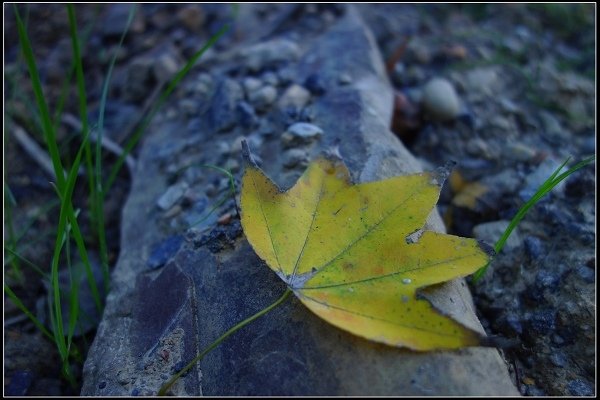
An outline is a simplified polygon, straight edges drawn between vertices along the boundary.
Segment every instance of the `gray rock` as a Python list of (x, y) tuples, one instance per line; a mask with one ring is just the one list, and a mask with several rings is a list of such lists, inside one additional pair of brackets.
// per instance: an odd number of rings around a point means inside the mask
[[(120, 37), (125, 30), (132, 5), (128, 4), (114, 4), (109, 6), (101, 24), (103, 35), (110, 37)], [(130, 32), (140, 33), (145, 30), (145, 22), (143, 17), (143, 13), (137, 12), (130, 28)]]
[(282, 142), (285, 147), (291, 147), (301, 145), (309, 144), (315, 140), (323, 134), (323, 130), (319, 127), (313, 124), (302, 122), (297, 122), (288, 127), (286, 131), (281, 137)]
[(505, 145), (503, 152), (503, 157), (507, 159), (512, 159), (519, 162), (526, 162), (532, 160), (536, 154), (536, 150), (530, 146), (522, 142), (518, 141), (516, 142), (510, 141)]
[(202, 10), (199, 5), (187, 5), (179, 9), (177, 17), (186, 28), (193, 32), (199, 31), (203, 25), (205, 18), (204, 12)]
[(351, 83), (352, 81), (352, 77), (347, 73), (341, 73), (338, 78), (338, 82), (342, 85), (346, 85)]
[(236, 109), (238, 113), (239, 123), (247, 129), (251, 129), (256, 126), (260, 122), (253, 107), (249, 104), (241, 100), (238, 104)]
[(252, 93), (256, 91), (263, 86), (263, 82), (260, 80), (256, 78), (252, 77), (248, 77), (243, 80), (242, 84), (244, 88), (247, 97), (249, 97)]
[(157, 205), (160, 209), (164, 210), (168, 210), (174, 205), (183, 197), (185, 193), (188, 188), (188, 184), (184, 182), (179, 182), (169, 187), (166, 192), (163, 193), (157, 201)]
[(237, 115), (235, 109), (239, 101), (243, 100), (243, 92), (241, 87), (236, 81), (226, 78), (219, 83), (214, 94), (206, 115), (206, 119), (208, 128), (216, 132), (224, 132), (229, 130), (235, 126), (237, 122)]
[(278, 75), (275, 73), (271, 71), (267, 71), (267, 72), (261, 75), (261, 78), (265, 83), (275, 87), (277, 87), (279, 83)]
[(305, 167), (308, 163), (308, 155), (306, 151), (301, 149), (289, 149), (284, 153), (283, 157), (283, 161), (282, 163), (284, 167), (289, 168), (293, 168), (297, 166)]
[(181, 246), (183, 242), (183, 237), (180, 235), (172, 235), (167, 238), (163, 241), (159, 242), (154, 245), (148, 258), (147, 263), (148, 268), (153, 269), (159, 268), (165, 264), (174, 256)]
[[(215, 227), (200, 240), (184, 246), (162, 270), (144, 273), (141, 261), (148, 252), (148, 243), (154, 243), (167, 234), (160, 227), (160, 220), (147, 215), (148, 201), (165, 190), (165, 177), (153, 159), (153, 148), (182, 135), (181, 124), (164, 122), (149, 133), (139, 156), (140, 163), (123, 216), (122, 249), (104, 316), (84, 367), (83, 395), (111, 395), (154, 394), (166, 378), (234, 324), (270, 304), (284, 292), (284, 284), (254, 253), (241, 234), (238, 223)], [(212, 351), (171, 389), (177, 395), (513, 395), (517, 392), (497, 351), (489, 348), (469, 348), (458, 351), (419, 353), (373, 343), (333, 327), (312, 314), (297, 299), (293, 299), (237, 332)], [(319, 70), (327, 91), (314, 104), (315, 120), (326, 134), (315, 150), (323, 150), (336, 144), (357, 181), (380, 179), (419, 170), (419, 165), (389, 130), (393, 95), (374, 39), (350, 6), (344, 17), (326, 33), (315, 38), (297, 68), (299, 82)], [(466, 285), (458, 279), (423, 294), (445, 313), (481, 332)], [(252, 147), (264, 161), (263, 168), (278, 183), (283, 175), (278, 138), (272, 137), (260, 147)], [(339, 87), (337, 80), (338, 70), (349, 71), (353, 77), (353, 85)], [(434, 212), (427, 225), (428, 229), (444, 230), (440, 217)], [(206, 145), (209, 149), (218, 137), (206, 134)], [(102, 390), (98, 389), (99, 382), (107, 382)]]
[(153, 72), (158, 82), (167, 82), (180, 70), (183, 65), (177, 54), (170, 52), (166, 52), (157, 57), (157, 58), (154, 62)]
[(34, 380), (35, 375), (30, 371), (26, 370), (24, 371), (17, 371), (10, 377), (8, 385), (5, 388), (5, 394), (9, 396), (23, 396), (27, 395), (31, 387)]
[(214, 83), (212, 78), (208, 73), (199, 74), (191, 86), (193, 93), (203, 96), (209, 94)]
[(567, 387), (570, 394), (574, 396), (594, 396), (595, 391), (592, 385), (585, 381), (580, 379), (575, 379), (568, 382)]
[(277, 90), (274, 86), (266, 85), (257, 90), (250, 93), (249, 96), (249, 100), (254, 106), (258, 111), (264, 111), (268, 108), (273, 104), (277, 97)]
[(548, 112), (542, 110), (539, 115), (546, 138), (547, 137), (551, 140), (558, 143), (562, 143), (567, 140), (569, 140), (570, 135), (568, 131), (564, 128), (560, 122), (555, 116)]
[[(489, 222), (476, 225), (473, 229), (473, 234), (478, 240), (482, 240), (491, 245), (495, 244), (502, 235), (511, 221), (500, 220), (498, 221)], [(518, 232), (518, 228), (515, 228), (505, 244), (504, 251), (510, 252), (515, 250), (521, 246), (522, 242)]]
[[(557, 161), (551, 158), (547, 158), (531, 173), (526, 178), (522, 188), (519, 192), (520, 198), (524, 201), (529, 200), (536, 192), (539, 188), (554, 172), (561, 164)], [(566, 182), (564, 180), (553, 188), (554, 192), (563, 190)], [(564, 167), (563, 171), (567, 170)]]
[(250, 71), (255, 72), (259, 71), (263, 69), (275, 67), (283, 63), (296, 60), (299, 56), (301, 51), (298, 45), (294, 42), (287, 39), (280, 39), (278, 38), (271, 41), (258, 43), (258, 44), (244, 48), (238, 53), (237, 57)]
[(448, 80), (441, 78), (434, 78), (427, 83), (423, 90), (423, 98), (422, 96), (423, 105), (428, 115), (432, 118), (439, 121), (447, 121), (456, 118), (460, 113), (460, 101), (453, 86)]
[(495, 67), (483, 67), (469, 70), (465, 76), (466, 90), (472, 93), (490, 96), (494, 95), (499, 81), (498, 74)]
[(286, 89), (282, 96), (278, 100), (277, 104), (280, 109), (284, 109), (291, 106), (300, 109), (304, 108), (310, 100), (311, 96), (309, 91), (303, 87), (297, 84), (293, 84)]
[(127, 69), (127, 78), (125, 82), (124, 95), (125, 100), (128, 100), (134, 102), (140, 102), (147, 96), (151, 88), (156, 84), (154, 76), (153, 67), (154, 64), (151, 58), (145, 56), (141, 56), (132, 60)]

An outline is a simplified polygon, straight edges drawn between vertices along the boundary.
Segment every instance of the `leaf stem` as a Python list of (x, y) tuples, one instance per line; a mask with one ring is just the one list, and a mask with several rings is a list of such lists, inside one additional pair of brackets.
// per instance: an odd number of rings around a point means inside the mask
[(240, 322), (226, 332), (207, 347), (183, 368), (178, 372), (165, 384), (159, 389), (158, 394), (160, 396), (164, 396), (171, 387), (180, 377), (186, 373), (199, 361), (207, 354), (216, 347), (228, 337), (240, 329), (274, 309), (285, 301), (289, 297), (292, 292), (292, 290), (288, 287), (282, 296), (276, 301), (267, 307), (258, 312), (252, 316)]

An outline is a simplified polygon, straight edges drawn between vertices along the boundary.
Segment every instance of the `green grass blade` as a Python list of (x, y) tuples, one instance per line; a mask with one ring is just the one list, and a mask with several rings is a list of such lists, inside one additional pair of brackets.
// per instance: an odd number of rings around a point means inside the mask
[(79, 268), (73, 268), (71, 256), (71, 250), (69, 235), (67, 234), (67, 239), (65, 247), (66, 252), (67, 268), (69, 272), (69, 297), (68, 301), (69, 307), (69, 317), (67, 335), (67, 351), (70, 356), (71, 353), (72, 339), (75, 331), (79, 316), (80, 307), (79, 306), (79, 297), (80, 279)]
[[(595, 155), (581, 161), (561, 174), (558, 175), (570, 158), (563, 162), (539, 188), (533, 196), (520, 208), (507, 227), (493, 248), (497, 254), (502, 250), (506, 242), (515, 228), (519, 224), (531, 207), (532, 207), (537, 203), (558, 184), (572, 174), (591, 163), (595, 160)], [(486, 272), (490, 264), (490, 262), (484, 266), (474, 274), (472, 279), (473, 283), (477, 283)]]
[(18, 33), (21, 49), (27, 65), (37, 105), (39, 110), (46, 143), (54, 168), (58, 188), (62, 191), (65, 185), (65, 179), (64, 172), (58, 149), (54, 127), (51, 120), (49, 110), (43, 92), (41, 82), (30, 41), (24, 25), (21, 19), (17, 6), (13, 4), (17, 25)]
[(34, 213), (24, 225), (20, 232), (16, 235), (15, 239), (17, 244), (19, 243), (33, 225), (37, 219), (39, 217), (43, 215), (48, 215), (51, 211), (54, 208), (60, 204), (60, 200), (54, 199), (45, 204), (44, 206)]
[[(8, 230), (8, 237), (7, 239), (8, 245), (3, 246), (7, 249), (16, 249), (18, 240), (15, 234), (12, 216), (12, 208), (16, 205), (16, 201), (9, 187), (5, 183), (5, 205), (4, 209), (5, 223)], [(22, 283), (24, 279), (18, 258), (13, 257), (9, 261), (14, 278), (19, 282)]]
[[(82, 125), (81, 138), (86, 137), (89, 129), (87, 106), (87, 97), (81, 55), (74, 8), (72, 4), (67, 4), (68, 15), (73, 55), (73, 59), (75, 67), (78, 96), (78, 103), (79, 115)], [(89, 140), (84, 140), (85, 157), (85, 164), (90, 196), (90, 215), (93, 221), (95, 217), (94, 209), (97, 209), (95, 193), (96, 189), (91, 146)]]
[[(69, 93), (72, 78), (76, 71), (76, 64), (77, 60), (73, 59), (69, 68), (68, 73), (64, 82), (61, 88), (60, 95), (57, 102), (56, 109), (54, 115), (54, 125), (56, 130), (60, 123), (62, 114), (64, 107), (66, 101)], [(84, 30), (81, 36), (81, 40), (80, 45), (86, 43), (91, 33), (94, 26), (96, 20), (94, 19)]]
[[(60, 259), (61, 250), (65, 242), (69, 240), (69, 233), (75, 224), (67, 228), (67, 220), (72, 221), (77, 221), (71, 203), (71, 199), (75, 184), (79, 167), (84, 149), (83, 143), (78, 152), (73, 165), (68, 175), (64, 192), (59, 192), (61, 199), (61, 205), (57, 232), (57, 236), (54, 249), (50, 277), (52, 290), (50, 298), (52, 302), (52, 306), (50, 310), (55, 340), (60, 355), (63, 362), (63, 372), (68, 374), (68, 360), (69, 353), (68, 344), (65, 340), (64, 334), (61, 301), (58, 266)], [(73, 379), (68, 375), (66, 376), (70, 379)]]
[[(94, 225), (96, 215), (95, 210), (102, 209), (102, 205), (95, 204), (98, 198), (96, 190), (96, 186), (92, 158), (92, 153), (89, 138), (89, 129), (87, 107), (87, 98), (83, 73), (83, 67), (81, 57), (74, 10), (72, 5), (68, 3), (67, 8), (69, 19), (74, 59), (76, 70), (80, 118), (82, 122), (82, 147), (85, 153), (85, 161), (89, 187), (92, 224)], [(82, 236), (71, 206), (68, 211), (69, 220), (77, 246), (84, 264), (89, 285), (92, 291), (96, 305), (100, 312), (102, 309), (102, 301), (100, 297), (87, 253), (84, 241)], [(70, 172), (74, 172), (73, 181), (73, 185), (76, 178), (76, 174), (79, 162), (75, 162)], [(65, 201), (70, 204), (71, 195), (69, 194)]]
[(4, 249), (8, 252), (15, 258), (17, 258), (23, 262), (28, 265), (43, 278), (48, 278), (48, 275), (38, 266), (37, 265), (21, 255), (11, 248), (5, 246)]
[(34, 324), (47, 338), (54, 342), (54, 337), (50, 331), (28, 310), (18, 297), (12, 290), (8, 285), (4, 284), (4, 291), (7, 295), (13, 302)]
[(175, 76), (169, 83), (149, 113), (135, 131), (124, 147), (124, 152), (120, 156), (111, 170), (111, 172), (104, 186), (105, 193), (109, 191), (116, 178), (118, 173), (124, 162), (126, 156), (130, 153), (141, 138), (142, 134), (150, 123), (157, 112), (182, 79), (186, 76), (200, 57), (211, 47), (215, 44), (217, 40), (229, 30), (229, 26), (225, 25), (214, 35), (210, 39), (203, 47), (190, 58), (186, 64)]
[(99, 109), (98, 130), (98, 137), (96, 141), (95, 156), (95, 178), (97, 187), (95, 192), (97, 197), (94, 203), (97, 207), (94, 211), (96, 218), (96, 233), (98, 237), (100, 248), (100, 254), (105, 292), (108, 292), (110, 280), (108, 262), (108, 251), (106, 241), (103, 204), (104, 204), (104, 190), (102, 186), (102, 179), (101, 170), (102, 166), (101, 151), (101, 143), (103, 138), (105, 109), (108, 95), (108, 91), (114, 66), (116, 62), (117, 55), (123, 44), (127, 33), (133, 20), (137, 9), (136, 4), (130, 8), (127, 22), (117, 47), (111, 59), (103, 86)]

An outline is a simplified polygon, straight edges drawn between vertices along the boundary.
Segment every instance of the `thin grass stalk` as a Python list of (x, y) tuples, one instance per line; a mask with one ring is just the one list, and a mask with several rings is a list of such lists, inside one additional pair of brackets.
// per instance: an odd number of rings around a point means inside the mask
[[(519, 224), (529, 210), (536, 204), (557, 185), (562, 181), (580, 169), (591, 163), (595, 160), (595, 155), (581, 161), (566, 171), (559, 175), (560, 171), (565, 167), (570, 158), (563, 162), (538, 189), (534, 195), (520, 208), (494, 246), (495, 253), (499, 253), (503, 248), (510, 235), (518, 224)], [(488, 262), (485, 266), (480, 269), (474, 274), (472, 279), (473, 283), (477, 283), (488, 269), (491, 262)]]
[(103, 204), (104, 206), (105, 193), (102, 184), (102, 177), (101, 173), (102, 169), (101, 146), (104, 130), (104, 118), (109, 86), (112, 76), (113, 69), (116, 62), (117, 54), (119, 50), (122, 46), (136, 12), (138, 6), (134, 5), (130, 9), (127, 22), (117, 47), (112, 57), (103, 86), (99, 110), (98, 129), (98, 137), (96, 141), (95, 154), (95, 179), (97, 187), (95, 191), (96, 197), (95, 205), (98, 207), (95, 211), (96, 217), (96, 231), (100, 247), (100, 256), (104, 283), (105, 293), (108, 292), (110, 280), (108, 262), (108, 250), (106, 240)]

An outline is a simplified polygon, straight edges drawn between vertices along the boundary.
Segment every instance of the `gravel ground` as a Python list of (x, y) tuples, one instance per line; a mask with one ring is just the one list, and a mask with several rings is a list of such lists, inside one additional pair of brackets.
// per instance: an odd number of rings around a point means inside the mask
[[(595, 5), (520, 5), (363, 5), (358, 8), (377, 38), (397, 94), (393, 129), (428, 169), (452, 160), (458, 163), (439, 203), (449, 232), (495, 242), (510, 219), (546, 177), (569, 156), (572, 164), (595, 153)], [(480, 318), (489, 334), (510, 338), (504, 352), (522, 395), (593, 395), (595, 391), (595, 163), (570, 177), (531, 210), (481, 282), (471, 285)], [(256, 37), (269, 31), (293, 37), (294, 29), (324, 30), (344, 8), (340, 6), (315, 5), (256, 5), (251, 19), (226, 5), (147, 5), (141, 7), (124, 47), (120, 49), (106, 115), (107, 136), (121, 144), (159, 85), (170, 78), (224, 21), (235, 19), (240, 26), (257, 22)], [(17, 231), (30, 226), (19, 242), (18, 251), (40, 266), (50, 265), (58, 208), (50, 208), (55, 195), (46, 173), (11, 135), (5, 135), (5, 183), (17, 203), (11, 214)], [(4, 298), (5, 394), (64, 395), (80, 393), (60, 380), (57, 350)], [(127, 5), (76, 5), (79, 28), (91, 32), (82, 50), (92, 117), (96, 115), (103, 77), (127, 18)], [(29, 31), (51, 109), (55, 107), (70, 60), (67, 13), (62, 5), (30, 5)], [(218, 124), (261, 125), (261, 115), (273, 105), (303, 108), (319, 90), (318, 77), (284, 95), (278, 92), (278, 81), (285, 80), (285, 70), (277, 68), (268, 72), (255, 71), (256, 80), (244, 80), (242, 87), (222, 89), (229, 94), (238, 90), (246, 102), (230, 121), (217, 115)], [(12, 7), (5, 7), (5, 110), (7, 133), (17, 124), (42, 145), (30, 108), (32, 97), (19, 53)], [(18, 281), (5, 264), (5, 280), (32, 310), (43, 313), (46, 290), (38, 275), (24, 267), (24, 280)], [(168, 105), (189, 110), (190, 127), (212, 85), (208, 67), (205, 81), (196, 80), (193, 86), (184, 82)], [(112, 262), (118, 257), (120, 209), (128, 188), (128, 175), (124, 171), (106, 205)], [(235, 171), (240, 167), (233, 150), (239, 143), (222, 143), (220, 165)], [(235, 29), (206, 54), (206, 60), (226, 52), (236, 41)], [(291, 146), (285, 158), (290, 168), (305, 166), (308, 154)], [(59, 132), (65, 152), (77, 145), (68, 121), (60, 125)], [(172, 209), (172, 198), (185, 194), (185, 188), (173, 188), (160, 199), (166, 211)], [(76, 340), (82, 350), (93, 340), (93, 325)], [(300, 12), (311, 16), (302, 27), (288, 23)], [(66, 102), (66, 114), (78, 115), (75, 95)], [(227, 181), (214, 180), (215, 194), (227, 187)], [(84, 187), (75, 194), (76, 202), (84, 206)], [(290, 138), (314, 135), (319, 133), (300, 131)], [(295, 121), (310, 121), (309, 115), (295, 115)], [(273, 55), (290, 49), (267, 49)], [(74, 362), (74, 369), (80, 372), (81, 364)], [(5, 235), (10, 232), (5, 217)]]

